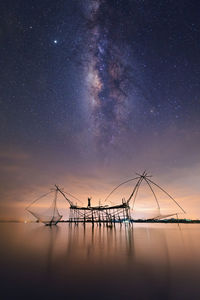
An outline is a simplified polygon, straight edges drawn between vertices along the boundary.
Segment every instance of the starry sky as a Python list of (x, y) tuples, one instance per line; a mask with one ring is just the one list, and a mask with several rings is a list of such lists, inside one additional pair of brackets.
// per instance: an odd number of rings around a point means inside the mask
[(145, 170), (154, 175), (154, 179), (168, 190), (182, 204), (189, 215), (200, 217), (200, 162), (199, 158), (200, 144), (200, 2), (192, 0), (165, 1), (151, 0), (28, 0), (1, 0), (0, 5), (0, 172), (0, 217), (8, 216), (13, 217), (23, 216), (25, 205), (36, 196), (56, 183), (83, 199), (87, 199), (87, 195), (94, 195), (94, 200), (103, 197), (115, 185), (139, 172)]

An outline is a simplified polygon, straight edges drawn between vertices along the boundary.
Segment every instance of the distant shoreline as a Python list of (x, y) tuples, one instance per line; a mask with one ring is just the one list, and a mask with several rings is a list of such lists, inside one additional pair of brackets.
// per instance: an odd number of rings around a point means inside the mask
[[(67, 220), (62, 220), (57, 223), (71, 223), (69, 224), (76, 223), (98, 223), (96, 224), (103, 223), (121, 224), (126, 223), (166, 223), (172, 224), (174, 223), (193, 224), (200, 224), (200, 220), (181, 219), (176, 219), (158, 220), (145, 220), (139, 219), (135, 220), (133, 219), (129, 221), (115, 222), (117, 221), (113, 222), (100, 221), (102, 222), (97, 221), (93, 222), (91, 221), (81, 222), (83, 221), (74, 222)], [(23, 223), (27, 224), (32, 223), (38, 223), (40, 222), (34, 221), (30, 221), (12, 220), (0, 220), (0, 223)]]
[[(182, 219), (178, 219), (160, 220), (148, 220), (136, 219), (138, 220), (131, 219), (130, 221), (114, 222), (110, 222), (104, 221), (105, 222), (94, 221), (96, 222), (88, 221), (84, 222), (87, 223), (111, 223), (115, 224), (132, 223), (187, 223), (200, 223), (200, 220), (194, 220)], [(81, 221), (77, 222), (73, 222), (66, 220), (61, 220), (63, 221), (59, 221), (59, 223), (85, 223)]]

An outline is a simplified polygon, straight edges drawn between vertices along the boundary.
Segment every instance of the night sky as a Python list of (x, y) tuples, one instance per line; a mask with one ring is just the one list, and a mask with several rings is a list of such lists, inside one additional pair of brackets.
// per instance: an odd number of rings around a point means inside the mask
[(0, 5), (0, 153), (1, 186), (0, 207), (1, 217), (7, 216), (12, 217), (24, 216), (24, 208), (34, 197), (47, 190), (55, 183), (85, 200), (91, 195), (97, 200), (107, 194), (114, 185), (145, 169), (182, 204), (189, 215), (200, 217), (200, 68), (200, 2), (191, 0), (168, 1), (140, 0), (42, 0), (1, 0)]

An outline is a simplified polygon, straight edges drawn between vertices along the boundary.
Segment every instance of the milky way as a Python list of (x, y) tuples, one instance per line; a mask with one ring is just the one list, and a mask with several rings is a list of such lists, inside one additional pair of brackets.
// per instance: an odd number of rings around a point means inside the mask
[(128, 119), (131, 107), (130, 106), (128, 95), (130, 87), (130, 75), (129, 52), (128, 45), (121, 42), (121, 37), (123, 33), (118, 26), (113, 25), (111, 20), (113, 20), (115, 11), (112, 10), (112, 5), (109, 4), (109, 1), (94, 1), (90, 3), (87, 13), (88, 41), (87, 45), (88, 49), (86, 69), (86, 75), (89, 92), (89, 101), (92, 111), (93, 131), (98, 143), (100, 143), (103, 148), (110, 144), (115, 144), (117, 139), (127, 128), (129, 120)]

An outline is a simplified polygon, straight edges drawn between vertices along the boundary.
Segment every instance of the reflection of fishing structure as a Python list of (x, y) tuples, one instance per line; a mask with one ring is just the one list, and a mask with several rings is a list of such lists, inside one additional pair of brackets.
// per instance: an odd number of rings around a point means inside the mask
[(149, 178), (152, 177), (148, 175), (144, 171), (142, 175), (138, 174), (138, 176), (121, 183), (111, 191), (104, 201), (105, 203), (113, 193), (119, 188), (127, 183), (132, 181), (136, 181), (136, 183), (131, 194), (126, 201), (124, 197), (121, 204), (111, 206), (107, 205), (91, 206), (91, 198), (88, 198), (88, 206), (81, 206), (75, 205), (69, 197), (69, 196), (79, 201), (81, 201), (77, 198), (70, 194), (65, 192), (56, 185), (55, 184), (55, 188), (50, 193), (54, 193), (53, 201), (50, 208), (45, 209), (43, 215), (42, 212), (37, 212), (39, 208), (34, 209), (34, 205), (42, 198), (48, 195), (49, 193), (44, 195), (37, 199), (30, 205), (26, 209), (39, 220), (47, 225), (52, 225), (57, 223), (62, 217), (59, 213), (56, 206), (57, 196), (59, 192), (69, 204), (70, 208), (69, 222), (76, 222), (74, 223), (83, 222), (97, 222), (100, 224), (106, 222), (107, 224), (111, 224), (117, 222), (121, 223), (122, 222), (131, 221), (130, 206), (130, 201), (133, 200), (133, 209), (138, 193), (139, 189), (142, 183), (145, 182), (153, 195), (157, 206), (156, 212), (154, 216), (149, 219), (153, 220), (157, 220), (172, 216), (177, 214), (177, 212), (163, 215), (160, 210), (160, 204), (156, 195), (154, 188), (155, 186), (157, 188), (171, 199), (181, 211), (185, 213), (183, 209), (173, 197), (168, 194), (165, 190), (156, 183)]

